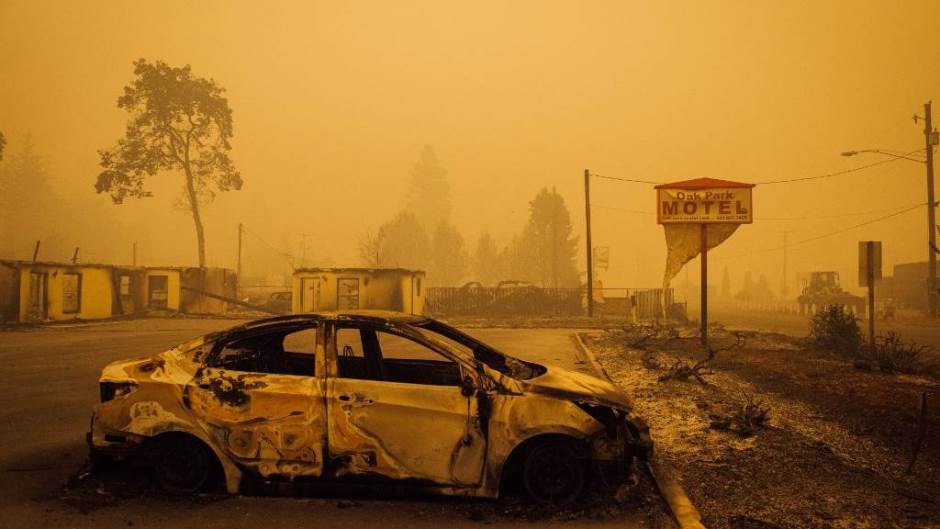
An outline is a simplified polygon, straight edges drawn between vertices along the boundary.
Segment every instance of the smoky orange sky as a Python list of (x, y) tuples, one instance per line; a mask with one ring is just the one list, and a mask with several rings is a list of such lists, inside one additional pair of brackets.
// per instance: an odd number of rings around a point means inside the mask
[[(195, 74), (213, 78), (226, 88), (235, 119), (234, 159), (246, 182), (241, 191), (222, 194), (205, 212), (209, 265), (235, 266), (236, 226), (240, 221), (277, 248), (296, 254), (306, 232), (308, 264), (357, 264), (356, 237), (392, 217), (404, 203), (411, 168), (425, 143), (434, 146), (452, 186), (453, 219), (472, 249), (481, 230), (490, 230), (501, 247), (526, 221), (528, 202), (542, 186), (555, 187), (565, 198), (583, 247), (583, 169), (610, 176), (667, 182), (703, 176), (753, 182), (824, 174), (878, 161), (877, 155), (841, 158), (841, 150), (875, 148), (909, 151), (923, 147), (922, 127), (910, 119), (928, 99), (940, 99), (940, 1), (484, 2), (35, 1), (0, 0), (0, 126), (15, 151), (17, 139), (29, 134), (46, 159), (57, 190), (101, 206), (110, 200), (94, 193), (98, 149), (111, 146), (122, 134), (127, 115), (114, 104), (139, 57), (193, 67)], [(746, 270), (766, 274), (775, 291), (780, 288), (783, 232), (795, 243), (926, 201), (924, 166), (902, 161), (830, 179), (755, 188), (755, 220), (710, 254), (715, 283), (726, 265), (737, 289)], [(82, 246), (85, 261), (129, 263), (132, 239), (137, 239), (142, 263), (188, 265), (197, 261), (191, 217), (171, 207), (182, 181), (170, 173), (149, 184), (157, 196), (119, 205), (121, 230), (70, 231), (69, 219), (61, 219), (62, 236)], [(666, 259), (662, 228), (655, 223), (653, 186), (594, 179), (594, 245), (610, 247), (611, 269), (601, 276), (607, 286), (658, 286)], [(790, 293), (796, 272), (832, 269), (842, 272), (844, 285), (856, 287), (857, 240), (884, 240), (886, 265), (927, 259), (926, 211), (922, 207), (881, 222), (789, 249)], [(30, 248), (3, 248), (3, 257), (28, 257)], [(116, 236), (124, 252), (105, 251)]]

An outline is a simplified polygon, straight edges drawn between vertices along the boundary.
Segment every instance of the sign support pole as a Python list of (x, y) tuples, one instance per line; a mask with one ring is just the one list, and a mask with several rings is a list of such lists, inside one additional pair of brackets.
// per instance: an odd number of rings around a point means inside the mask
[(701, 249), (700, 253), (701, 263), (701, 333), (701, 343), (707, 347), (708, 343), (708, 338), (707, 334), (708, 328), (708, 309), (707, 296), (708, 290), (707, 281), (708, 277), (707, 266), (707, 253), (708, 249), (707, 242), (707, 223), (700, 224), (701, 232)]
[(594, 317), (593, 283), (594, 278), (593, 261), (593, 252), (591, 226), (590, 191), (590, 171), (585, 168), (584, 173), (585, 203), (586, 237), (586, 248), (587, 298), (587, 313), (588, 317)]
[[(752, 194), (753, 184), (708, 178), (700, 178), (678, 182), (659, 184), (654, 187), (657, 194), (657, 223), (664, 226), (668, 248), (664, 289), (682, 267), (694, 258), (694, 224), (700, 224), (701, 291), (700, 295), (701, 303), (700, 314), (701, 322), (700, 341), (708, 349), (708, 277), (707, 258), (709, 244), (708, 235), (708, 224), (725, 225), (749, 224), (753, 222)], [(713, 241), (716, 246), (732, 234), (734, 229), (723, 229), (715, 232)], [(682, 230), (670, 230), (669, 225), (685, 226)]]
[(236, 293), (239, 293), (238, 286), (242, 280), (242, 254), (243, 232), (244, 231), (242, 222), (238, 224), (237, 245), (237, 257), (236, 280)]
[(872, 352), (874, 351), (875, 343), (875, 300), (874, 295), (875, 285), (874, 246), (874, 242), (869, 241), (866, 243), (867, 261), (868, 299), (868, 318), (869, 344)]

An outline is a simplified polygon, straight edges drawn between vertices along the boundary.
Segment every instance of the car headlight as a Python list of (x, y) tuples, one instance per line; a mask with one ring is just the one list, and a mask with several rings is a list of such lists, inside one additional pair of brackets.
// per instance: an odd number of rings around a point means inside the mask
[(100, 397), (102, 403), (118, 398), (124, 397), (135, 391), (138, 387), (136, 383), (130, 382), (100, 382)]

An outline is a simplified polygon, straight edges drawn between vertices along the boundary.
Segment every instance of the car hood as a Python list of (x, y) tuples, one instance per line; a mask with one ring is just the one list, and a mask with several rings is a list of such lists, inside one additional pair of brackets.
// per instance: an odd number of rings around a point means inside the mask
[(633, 403), (627, 394), (608, 381), (575, 371), (552, 366), (546, 366), (546, 372), (540, 376), (532, 379), (520, 381), (520, 385), (526, 391), (537, 393), (584, 403), (610, 406), (627, 410), (632, 409)]

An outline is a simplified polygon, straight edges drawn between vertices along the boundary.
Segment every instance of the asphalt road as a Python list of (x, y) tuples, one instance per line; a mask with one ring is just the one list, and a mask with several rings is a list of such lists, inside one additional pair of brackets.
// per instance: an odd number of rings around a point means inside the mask
[[(485, 523), (502, 526), (531, 525), (530, 521), (509, 519), (488, 520), (485, 516), (469, 515), (475, 504), (487, 503), (488, 512), (495, 510), (491, 502), (426, 498), (399, 500), (392, 498), (357, 498), (345, 503), (334, 497), (288, 498), (239, 496), (222, 499), (181, 499), (152, 494), (124, 498), (85, 512), (62, 500), (62, 485), (83, 463), (87, 454), (84, 439), (92, 406), (98, 398), (97, 378), (102, 366), (111, 361), (158, 352), (191, 337), (237, 324), (234, 320), (195, 319), (146, 319), (86, 325), (42, 327), (0, 332), (0, 480), (0, 527), (103, 527), (231, 529), (242, 527), (314, 526), (323, 529), (355, 526), (359, 529), (410, 527), (477, 527)], [(590, 372), (589, 365), (579, 360), (568, 329), (473, 329), (468, 332), (522, 358)], [(646, 527), (646, 517), (637, 515), (636, 519), (601, 520), (578, 519), (578, 526), (605, 527)], [(570, 522), (539, 522), (539, 526), (570, 525)]]

